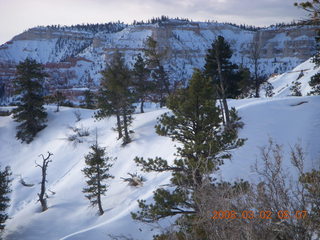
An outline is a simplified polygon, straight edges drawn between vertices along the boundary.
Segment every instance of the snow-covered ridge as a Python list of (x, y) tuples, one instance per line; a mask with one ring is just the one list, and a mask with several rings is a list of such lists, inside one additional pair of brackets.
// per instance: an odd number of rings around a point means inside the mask
[[(314, 63), (312, 62), (312, 58), (311, 58), (299, 65), (293, 69), (282, 74), (278, 74), (270, 78), (268, 81), (274, 87), (273, 91), (275, 97), (282, 97), (291, 96), (293, 92), (289, 89), (294, 85), (295, 81), (300, 83), (300, 89), (302, 96), (308, 95), (312, 90), (309, 84), (310, 78), (316, 74), (316, 73), (320, 72), (320, 67), (316, 67)], [(263, 97), (265, 93), (262, 86), (261, 94)]]
[(12, 95), (11, 81), (14, 73), (12, 70), (17, 63), (28, 57), (45, 64), (50, 76), (47, 87), (51, 89), (59, 88), (67, 90), (74, 87), (82, 87), (95, 88), (99, 85), (100, 71), (105, 67), (105, 63), (113, 52), (118, 49), (125, 54), (127, 63), (131, 66), (136, 55), (143, 51), (145, 40), (149, 35), (159, 42), (159, 48), (165, 51), (163, 63), (170, 76), (171, 81), (186, 79), (190, 77), (194, 68), (202, 68), (207, 50), (216, 36), (222, 35), (229, 41), (234, 52), (232, 59), (235, 63), (242, 64), (252, 68), (252, 61), (249, 57), (251, 41), (258, 41), (262, 47), (259, 71), (263, 74), (268, 75), (275, 73), (282, 73), (291, 69), (311, 57), (314, 51), (314, 45), (315, 27), (309, 26), (299, 26), (287, 28), (279, 28), (263, 29), (256, 31), (251, 31), (227, 24), (204, 22), (188, 22), (171, 20), (163, 23), (122, 26), (116, 31), (99, 31), (95, 32), (70, 28), (57, 28), (39, 27), (31, 29), (15, 37), (10, 41), (0, 46), (0, 87), (5, 89), (0, 97), (4, 98)]

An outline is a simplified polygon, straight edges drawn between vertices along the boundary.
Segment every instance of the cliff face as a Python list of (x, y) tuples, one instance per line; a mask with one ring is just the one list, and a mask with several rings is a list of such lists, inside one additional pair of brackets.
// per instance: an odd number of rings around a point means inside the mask
[(99, 84), (100, 72), (105, 66), (105, 62), (109, 60), (112, 53), (117, 49), (125, 54), (126, 61), (130, 67), (134, 61), (135, 56), (143, 51), (145, 39), (151, 35), (159, 44), (159, 48), (165, 53), (163, 63), (170, 76), (171, 81), (183, 80), (189, 78), (192, 73), (193, 68), (202, 68), (207, 50), (216, 36), (221, 35), (229, 42), (234, 52), (232, 59), (235, 63), (242, 64), (252, 69), (253, 65), (250, 56), (252, 41), (258, 44), (260, 50), (259, 71), (263, 74), (267, 75), (284, 72), (293, 68), (310, 57), (314, 52), (315, 27), (309, 26), (300, 26), (280, 28), (272, 28), (255, 31), (244, 30), (227, 24), (192, 22), (185, 22), (172, 20), (166, 22), (154, 24), (132, 25), (112, 32), (102, 31), (90, 32), (69, 27), (59, 28), (40, 27), (31, 29), (15, 37), (10, 41), (0, 46), (0, 96), (3, 102), (12, 95), (12, 80), (14, 76), (15, 65), (27, 57), (35, 59), (44, 64), (50, 77), (44, 82), (49, 92), (58, 88), (75, 97), (79, 95), (74, 93), (77, 89), (90, 88), (97, 88)]

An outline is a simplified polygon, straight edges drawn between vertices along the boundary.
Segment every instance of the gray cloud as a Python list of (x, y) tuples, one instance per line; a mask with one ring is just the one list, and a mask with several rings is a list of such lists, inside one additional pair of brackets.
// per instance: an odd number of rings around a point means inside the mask
[(93, 0), (0, 0), (0, 44), (10, 39), (15, 35), (29, 28), (40, 25), (59, 24), (64, 25), (68, 25), (80, 23), (92, 23), (121, 20), (129, 23), (135, 20), (145, 20), (154, 16), (167, 15), (171, 17), (184, 17), (196, 20), (216, 20), (220, 21), (263, 26), (283, 21), (286, 22), (296, 19), (300, 19), (306, 14), (301, 10), (297, 9), (293, 6), (294, 0), (192, 0)]

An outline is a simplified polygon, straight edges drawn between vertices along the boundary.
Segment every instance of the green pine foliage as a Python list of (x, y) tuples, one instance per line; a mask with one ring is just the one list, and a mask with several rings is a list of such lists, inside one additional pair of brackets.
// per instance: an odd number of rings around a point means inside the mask
[[(309, 22), (316, 25), (320, 24), (320, 1), (318, 0), (314, 0), (310, 1), (307, 1), (298, 3), (297, 1), (294, 5), (303, 9), (307, 12), (309, 13), (309, 18), (306, 22), (305, 20), (306, 25)], [(310, 87), (311, 85), (312, 91), (308, 94), (315, 95), (320, 95), (320, 72), (312, 76), (310, 81), (309, 82)], [(313, 62), (315, 63), (316, 67), (320, 67), (320, 31), (318, 31), (315, 39), (316, 41), (316, 53), (313, 58)]]
[(134, 64), (133, 74), (134, 74), (133, 84), (135, 88), (136, 92), (136, 94), (140, 102), (140, 112), (143, 113), (144, 111), (144, 103), (154, 90), (155, 86), (154, 82), (150, 81), (149, 80), (150, 71), (147, 67), (146, 61), (142, 58), (141, 54), (139, 54), (136, 58), (136, 60)]
[(274, 91), (274, 89), (273, 85), (269, 82), (266, 82), (264, 86), (265, 93), (265, 97), (272, 97), (274, 94), (273, 89)]
[(132, 89), (132, 83), (131, 72), (125, 63), (121, 53), (116, 52), (113, 57), (111, 62), (104, 71), (102, 71), (101, 87), (100, 87), (98, 95), (98, 106), (99, 110), (95, 113), (95, 117), (99, 120), (114, 115), (117, 117), (117, 125), (115, 129), (118, 133), (118, 138), (123, 140), (123, 146), (131, 142), (130, 132), (132, 132), (129, 128), (132, 122), (132, 115), (136, 107), (132, 104), (136, 101), (136, 97)]
[(87, 180), (86, 182), (87, 186), (83, 189), (83, 193), (86, 193), (85, 197), (89, 200), (92, 207), (98, 206), (98, 210), (99, 215), (103, 215), (104, 211), (102, 206), (101, 197), (106, 193), (108, 186), (105, 182), (110, 178), (114, 178), (109, 172), (109, 171), (113, 164), (110, 162), (116, 159), (106, 156), (106, 153), (104, 148), (98, 146), (97, 142), (96, 144), (92, 145), (91, 148), (92, 152), (85, 156), (86, 167), (82, 170)]
[(155, 87), (155, 94), (156, 94), (161, 107), (165, 105), (166, 99), (165, 101), (166, 97), (170, 94), (170, 83), (167, 72), (165, 70), (161, 62), (162, 58), (164, 57), (165, 53), (164, 51), (159, 51), (157, 41), (152, 38), (153, 37), (148, 37), (146, 43), (146, 48), (144, 51), (144, 53), (146, 57), (146, 61), (147, 67), (150, 71), (151, 73), (151, 77), (154, 81), (156, 86)]
[(316, 53), (313, 58), (312, 60), (316, 65), (318, 68), (320, 65), (320, 29), (317, 33), (316, 38), (315, 36), (316, 46)]
[(223, 97), (222, 94), (224, 94), (226, 98), (236, 98), (241, 92), (238, 85), (239, 80), (238, 72), (237, 70), (239, 69), (238, 65), (234, 64), (230, 61), (233, 53), (231, 49), (230, 45), (222, 36), (218, 36), (214, 41), (209, 49), (205, 59), (205, 64), (204, 68), (207, 76), (212, 78), (213, 83), (219, 86), (219, 95)]
[(232, 55), (232, 51), (228, 42), (222, 36), (218, 36), (213, 42), (206, 56), (204, 69), (206, 76), (211, 78), (216, 90), (214, 93), (216, 95), (221, 99), (221, 104), (222, 114), (224, 117), (224, 125), (229, 126), (231, 120), (230, 117), (230, 111), (227, 102), (226, 98), (234, 98), (238, 97), (241, 93), (241, 88), (240, 84), (242, 76), (241, 71), (238, 71), (238, 66), (230, 61)]
[(312, 87), (312, 91), (309, 93), (312, 95), (320, 95), (320, 73), (318, 73), (313, 76), (312, 75), (310, 82), (309, 80), (309, 85)]
[[(312, 92), (311, 90), (310, 94), (315, 95), (320, 95), (320, 72), (319, 72), (310, 78), (312, 79), (309, 82), (309, 84), (312, 88)], [(316, 43), (317, 43), (316, 47), (316, 51), (317, 51), (313, 58), (313, 62), (315, 63), (316, 67), (320, 67), (320, 32), (319, 30), (316, 39)]]
[(237, 85), (239, 92), (237, 98), (244, 98), (251, 97), (253, 96), (252, 89), (254, 89), (253, 84), (253, 83), (250, 70), (247, 68), (240, 67), (239, 70), (238, 74), (235, 76), (235, 80), (239, 83)]
[(84, 92), (84, 99), (81, 104), (81, 108), (82, 107), (89, 109), (93, 109), (97, 106), (96, 105), (95, 97), (92, 91), (88, 90), (87, 90), (85, 91)]
[(310, 21), (315, 24), (319, 24), (320, 22), (320, 1), (318, 0), (313, 0), (309, 1), (299, 2), (294, 3), (294, 5), (303, 9), (309, 13)]
[(0, 235), (3, 230), (4, 230), (5, 226), (5, 222), (8, 218), (8, 216), (6, 212), (6, 210), (9, 206), (10, 201), (9, 194), (11, 191), (10, 186), (11, 180), (12, 182), (11, 176), (12, 174), (10, 168), (8, 166), (3, 170), (0, 169)]
[(294, 81), (292, 86), (290, 87), (291, 95), (294, 96), (302, 96), (301, 89), (301, 81), (300, 83), (297, 79), (296, 81)]
[(237, 130), (241, 125), (234, 109), (230, 113), (231, 119), (229, 128), (223, 127), (220, 111), (216, 105), (216, 101), (214, 97), (214, 87), (209, 79), (199, 70), (195, 70), (187, 88), (178, 90), (168, 98), (167, 105), (173, 112), (164, 114), (159, 118), (156, 127), (156, 132), (162, 136), (169, 136), (171, 139), (180, 143), (173, 164), (169, 164), (167, 160), (158, 157), (146, 160), (142, 158), (136, 157), (135, 162), (146, 172), (171, 172), (172, 174), (170, 189), (161, 188), (157, 189), (154, 194), (154, 203), (149, 204), (144, 200), (139, 200), (140, 211), (131, 214), (134, 219), (145, 222), (155, 222), (163, 218), (177, 215), (181, 217), (185, 216), (192, 218), (199, 210), (199, 206), (195, 194), (202, 186), (207, 181), (213, 182), (212, 174), (224, 163), (224, 161), (231, 158), (231, 154), (229, 151), (243, 145), (244, 139), (238, 139)]
[(16, 137), (23, 142), (30, 143), (34, 138), (39, 131), (46, 127), (45, 123), (47, 120), (47, 114), (43, 106), (44, 104), (43, 90), (42, 81), (46, 76), (43, 66), (35, 61), (36, 60), (26, 59), (25, 61), (21, 62), (17, 66), (16, 78), (14, 82), (15, 89), (18, 96), (18, 100), (17, 107), (13, 111), (14, 114), (13, 117), (15, 121), (21, 123), (17, 128), (17, 132)]

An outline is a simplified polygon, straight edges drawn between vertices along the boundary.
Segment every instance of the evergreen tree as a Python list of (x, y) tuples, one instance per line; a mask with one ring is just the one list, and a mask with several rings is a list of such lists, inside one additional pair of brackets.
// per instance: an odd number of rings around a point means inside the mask
[(1, 232), (4, 230), (5, 226), (5, 222), (8, 218), (8, 216), (6, 212), (6, 210), (9, 206), (10, 199), (8, 195), (11, 191), (10, 186), (11, 181), (12, 181), (11, 177), (12, 173), (11, 172), (10, 167), (7, 166), (3, 171), (1, 169), (0, 172), (0, 239), (1, 237)]
[[(299, 3), (295, 3), (294, 5), (303, 9), (308, 12), (309, 12), (309, 18), (311, 18), (305, 22), (311, 22), (312, 24), (319, 25), (320, 23), (320, 1), (318, 0), (313, 0), (311, 1), (307, 1)], [(312, 88), (312, 90), (309, 94), (320, 95), (320, 72), (319, 72), (312, 76), (310, 82), (309, 80), (309, 84)], [(320, 30), (317, 31), (316, 42), (316, 53), (313, 58), (313, 62), (315, 63), (316, 67), (320, 67)]]
[(250, 70), (248, 68), (244, 68), (241, 66), (240, 65), (239, 71), (234, 74), (234, 79), (237, 84), (237, 87), (235, 88), (236, 92), (235, 93), (237, 97), (238, 98), (242, 98), (251, 97), (252, 95), (252, 79)]
[(51, 96), (52, 100), (52, 102), (56, 104), (57, 108), (56, 107), (56, 112), (59, 112), (60, 105), (61, 107), (64, 103), (66, 99), (66, 98), (61, 91), (55, 91), (55, 93)]
[(215, 85), (218, 91), (218, 96), (222, 101), (222, 105), (224, 116), (225, 123), (228, 125), (230, 121), (230, 115), (228, 106), (226, 98), (231, 97), (236, 97), (239, 93), (239, 87), (235, 77), (238, 66), (235, 64), (231, 63), (230, 59), (232, 56), (232, 51), (229, 44), (225, 40), (223, 36), (218, 36), (214, 41), (206, 56), (205, 62), (206, 62), (204, 67), (206, 75), (210, 77)]
[(97, 141), (91, 148), (92, 152), (85, 156), (85, 162), (87, 166), (82, 170), (87, 180), (86, 182), (88, 186), (83, 189), (83, 193), (86, 193), (85, 197), (89, 200), (92, 207), (98, 206), (99, 215), (103, 215), (104, 211), (102, 206), (101, 197), (107, 192), (108, 185), (104, 182), (111, 178), (115, 178), (108, 173), (113, 164), (110, 163), (113, 159), (109, 157), (106, 157), (106, 153), (104, 148), (99, 147)]
[(315, 24), (319, 24), (320, 20), (320, 1), (318, 0), (310, 0), (312, 1), (308, 1), (297, 3), (297, 1), (294, 5), (303, 9), (308, 12), (309, 12), (310, 21)]
[(86, 108), (89, 109), (94, 109), (96, 104), (95, 101), (95, 97), (93, 93), (89, 90), (85, 90), (87, 91), (84, 91), (84, 100), (82, 102), (81, 106)]
[[(319, 95), (320, 95), (320, 72), (319, 72), (312, 76), (310, 82), (309, 80), (309, 84), (312, 88), (312, 92), (311, 90), (310, 94)], [(316, 39), (316, 53), (313, 58), (313, 62), (315, 63), (316, 67), (320, 67), (320, 31), (318, 31)]]
[(302, 96), (301, 89), (301, 83), (297, 80), (295, 81), (294, 81), (292, 86), (290, 87), (291, 95), (294, 96)]
[(136, 62), (135, 62), (133, 71), (134, 75), (134, 79), (133, 83), (136, 90), (137, 97), (138, 97), (141, 103), (140, 104), (140, 112), (143, 113), (144, 111), (144, 103), (146, 99), (151, 93), (154, 89), (154, 83), (148, 80), (150, 72), (151, 71), (147, 68), (146, 63), (142, 57), (140, 53), (136, 58)]
[(26, 59), (25, 61), (21, 62), (17, 66), (16, 78), (14, 82), (16, 93), (18, 96), (18, 100), (17, 107), (13, 111), (14, 115), (13, 116), (16, 122), (22, 123), (17, 127), (17, 132), (16, 137), (23, 142), (30, 143), (34, 138), (39, 131), (46, 127), (45, 122), (46, 122), (47, 114), (43, 106), (44, 105), (43, 90), (42, 81), (46, 76), (43, 66), (35, 61), (36, 60)]
[(166, 52), (160, 52), (158, 48), (158, 43), (152, 37), (148, 37), (148, 38), (146, 42), (146, 48), (144, 52), (146, 57), (147, 68), (151, 71), (151, 77), (154, 81), (156, 86), (155, 89), (155, 93), (158, 95), (160, 104), (161, 107), (165, 105), (165, 101), (166, 97), (170, 94), (170, 82), (166, 71), (161, 63), (161, 59), (162, 59), (165, 53)]
[(134, 94), (132, 90), (132, 84), (131, 73), (126, 65), (122, 56), (119, 52), (116, 52), (113, 57), (112, 61), (102, 73), (103, 78), (101, 80), (101, 87), (99, 91), (98, 102), (99, 111), (95, 114), (96, 119), (101, 119), (106, 117), (110, 117), (111, 115), (115, 115), (117, 119), (117, 124), (116, 129), (118, 133), (118, 138), (123, 140), (123, 146), (131, 142), (130, 133), (129, 127), (132, 122), (132, 115), (135, 109), (133, 105), (136, 99)]
[(274, 88), (272, 84), (268, 82), (267, 81), (264, 87), (265, 93), (265, 97), (272, 97), (274, 94), (273, 90)]
[(195, 214), (201, 210), (199, 204), (196, 194), (201, 188), (205, 181), (209, 181), (213, 183), (212, 175), (226, 159), (230, 159), (231, 155), (229, 151), (238, 147), (244, 143), (244, 139), (238, 139), (237, 130), (241, 125), (234, 109), (230, 111), (230, 128), (223, 127), (219, 109), (214, 98), (214, 88), (210, 80), (203, 75), (199, 70), (195, 70), (187, 88), (178, 90), (168, 98), (167, 104), (168, 108), (172, 110), (172, 113), (165, 113), (160, 117), (159, 122), (156, 126), (156, 132), (162, 136), (167, 136), (181, 144), (177, 149), (176, 158), (172, 165), (166, 160), (159, 157), (147, 160), (136, 157), (135, 162), (146, 172), (172, 172), (170, 189), (161, 188), (157, 189), (154, 194), (154, 204), (147, 204), (145, 200), (139, 200), (140, 211), (131, 214), (134, 219), (146, 222), (155, 222), (163, 218), (176, 215), (182, 218), (187, 218), (191, 221)]

